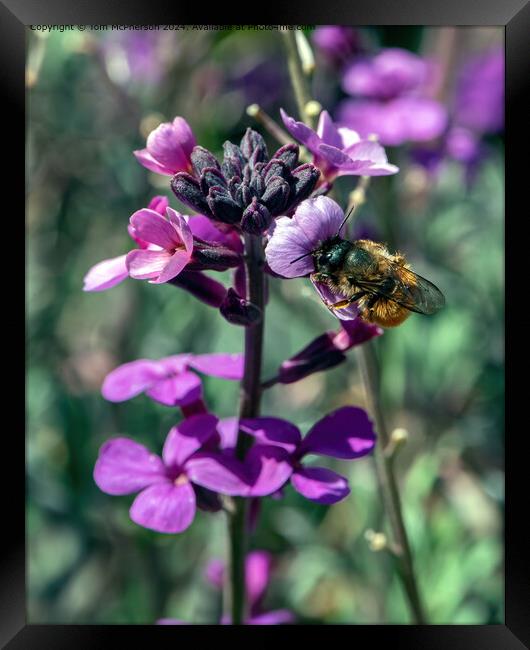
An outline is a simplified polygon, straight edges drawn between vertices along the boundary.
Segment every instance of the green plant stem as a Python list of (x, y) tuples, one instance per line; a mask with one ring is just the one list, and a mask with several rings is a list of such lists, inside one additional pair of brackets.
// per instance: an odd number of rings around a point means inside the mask
[(297, 104), (299, 114), (302, 120), (311, 128), (315, 128), (315, 117), (308, 114), (306, 108), (311, 100), (311, 97), (306, 76), (303, 71), (301, 59), (299, 54), (294, 30), (281, 31), (281, 33), (286, 47), (289, 73)]
[(389, 442), (389, 437), (386, 429), (379, 396), (379, 378), (378, 363), (373, 342), (368, 342), (358, 348), (361, 370), (365, 387), (368, 406), (375, 421), (376, 429), (379, 439), (374, 451), (374, 458), (377, 476), (383, 501), (389, 520), (393, 538), (392, 543), (393, 555), (395, 559), (399, 575), (407, 597), (414, 623), (423, 624), (427, 622), (414, 571), (412, 555), (402, 512), (399, 492), (392, 464), (392, 459), (385, 455), (385, 449)]
[[(263, 245), (261, 237), (245, 234), (245, 262), (247, 274), (247, 299), (261, 309), (262, 317), (259, 322), (245, 328), (245, 351), (244, 373), (241, 383), (240, 418), (253, 418), (259, 415), (261, 392), (261, 376), (264, 324), (264, 299), (265, 287)], [(228, 514), (229, 524), (229, 576), (227, 605), (234, 625), (242, 625), (247, 617), (245, 586), (245, 561), (248, 545), (247, 520), (248, 499), (236, 497), (232, 500), (233, 510)], [(250, 438), (239, 434), (235, 455), (242, 460), (251, 442)]]

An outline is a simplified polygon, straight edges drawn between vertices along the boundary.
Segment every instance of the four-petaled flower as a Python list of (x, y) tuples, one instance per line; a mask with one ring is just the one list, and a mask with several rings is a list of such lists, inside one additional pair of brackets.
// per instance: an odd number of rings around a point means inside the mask
[(352, 129), (335, 125), (326, 110), (321, 112), (316, 132), (303, 123), (295, 120), (280, 109), (282, 118), (286, 127), (293, 136), (305, 145), (314, 156), (313, 163), (321, 170), (323, 177), (328, 183), (332, 183), (336, 177), (345, 175), (368, 176), (378, 176), (396, 174), (400, 169), (389, 163), (384, 148), (376, 142), (361, 139), (360, 135)]
[(241, 480), (239, 465), (233, 458), (218, 452), (209, 450), (208, 443), (217, 441), (217, 418), (210, 414), (193, 415), (171, 429), (164, 444), (162, 458), (150, 452), (145, 446), (127, 438), (111, 439), (102, 445), (94, 470), (94, 480), (102, 491), (111, 495), (125, 495), (139, 492), (129, 511), (132, 520), (143, 527), (164, 533), (178, 533), (188, 528), (194, 519), (197, 503), (197, 487), (228, 495), (242, 495), (249, 487)]
[(122, 402), (145, 392), (150, 398), (164, 405), (186, 407), (202, 400), (202, 387), (201, 378), (190, 369), (212, 376), (232, 380), (240, 380), (243, 375), (243, 356), (239, 354), (209, 354), (195, 355), (187, 353), (166, 357), (158, 360), (140, 359), (120, 365), (107, 375), (102, 386), (102, 394), (105, 399), (114, 402)]
[(350, 491), (347, 479), (327, 468), (302, 465), (302, 460), (305, 455), (314, 454), (349, 460), (360, 458), (370, 453), (374, 449), (376, 437), (373, 427), (364, 410), (356, 407), (347, 406), (338, 409), (318, 421), (303, 439), (298, 428), (290, 422), (279, 418), (267, 417), (239, 420), (239, 426), (242, 431), (253, 436), (260, 444), (276, 446), (283, 451), (283, 461), (288, 460), (292, 468), (290, 479), (293, 488), (308, 499), (323, 504), (333, 504), (345, 498)]
[(191, 167), (190, 155), (196, 143), (195, 137), (186, 119), (176, 116), (172, 122), (162, 123), (148, 135), (145, 149), (134, 151), (135, 158), (146, 168), (156, 173), (171, 176), (180, 171), (189, 171)]
[[(267, 261), (272, 271), (283, 277), (290, 278), (306, 276), (315, 273), (315, 267), (312, 253), (324, 242), (338, 236), (339, 230), (344, 218), (344, 213), (335, 201), (325, 196), (321, 196), (303, 202), (298, 208), (292, 218), (283, 217), (276, 221), (276, 225), (265, 251)], [(311, 277), (313, 285), (324, 302), (329, 305), (345, 299), (344, 295), (339, 292), (333, 291), (324, 283), (316, 281)], [(358, 317), (357, 305), (353, 304), (340, 310), (333, 310), (334, 315), (343, 320), (349, 320)]]

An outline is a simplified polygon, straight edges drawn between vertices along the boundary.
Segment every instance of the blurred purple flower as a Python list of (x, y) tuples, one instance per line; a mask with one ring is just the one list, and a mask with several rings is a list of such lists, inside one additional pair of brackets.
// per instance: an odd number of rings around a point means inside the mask
[[(290, 278), (307, 276), (311, 274), (311, 281), (324, 302), (330, 304), (343, 300), (345, 296), (341, 293), (332, 291), (325, 285), (315, 280), (312, 275), (315, 271), (314, 259), (312, 253), (324, 243), (337, 237), (345, 214), (334, 200), (324, 196), (304, 201), (299, 207), (292, 218), (283, 217), (277, 220), (275, 228), (265, 250), (267, 262), (273, 272), (283, 277)], [(358, 314), (356, 306), (353, 302), (351, 306), (338, 310), (333, 310), (334, 315), (343, 320), (350, 320), (356, 318)]]
[(178, 533), (189, 527), (195, 516), (197, 501), (195, 485), (223, 494), (238, 495), (246, 488), (239, 475), (235, 461), (221, 453), (204, 450), (205, 445), (216, 436), (217, 417), (204, 414), (190, 417), (171, 429), (166, 439), (161, 458), (151, 452), (144, 446), (128, 438), (111, 439), (102, 446), (94, 469), (94, 480), (101, 490), (112, 495), (125, 495), (140, 491), (129, 511), (132, 520), (143, 527), (164, 533)]
[(357, 132), (345, 127), (336, 127), (326, 110), (321, 112), (316, 132), (301, 122), (295, 120), (280, 109), (282, 120), (290, 133), (313, 153), (313, 164), (321, 170), (323, 179), (330, 183), (337, 177), (345, 175), (368, 176), (377, 176), (394, 174), (398, 172), (399, 168), (389, 163), (383, 147), (378, 143), (362, 139)]
[(245, 105), (256, 103), (265, 108), (276, 102), (284, 91), (287, 79), (284, 67), (280, 59), (270, 58), (257, 62), (253, 61), (249, 64), (245, 57), (231, 65), (231, 76), (226, 84), (227, 90), (237, 90), (243, 92)]
[(239, 354), (180, 354), (156, 360), (141, 359), (120, 365), (107, 375), (101, 388), (103, 397), (112, 402), (120, 402), (125, 401), (145, 392), (148, 397), (164, 405), (186, 407), (202, 399), (202, 387), (201, 380), (191, 369), (210, 376), (239, 381), (243, 375), (243, 356)]
[(352, 55), (360, 51), (360, 37), (358, 31), (350, 27), (339, 25), (328, 25), (316, 27), (312, 35), (312, 39), (317, 48), (328, 61), (333, 64), (338, 66), (342, 64)]
[[(250, 625), (266, 625), (285, 624), (294, 622), (294, 615), (288, 610), (276, 610), (268, 612), (262, 612), (262, 602), (270, 581), (272, 566), (272, 557), (270, 553), (260, 550), (249, 552), (245, 559), (245, 583), (250, 615), (245, 624)], [(222, 589), (225, 577), (225, 563), (219, 559), (212, 559), (206, 569), (206, 576), (209, 582), (218, 589)], [(224, 615), (220, 623), (230, 625), (230, 618)]]
[(172, 122), (162, 123), (148, 135), (145, 149), (134, 151), (137, 160), (146, 168), (156, 173), (172, 176), (178, 172), (191, 170), (191, 153), (196, 144), (195, 137), (188, 123), (184, 118), (177, 116)]
[(410, 52), (397, 48), (389, 48), (371, 58), (353, 62), (345, 71), (343, 79), (343, 87), (346, 92), (364, 99), (344, 100), (338, 107), (338, 121), (358, 131), (363, 138), (375, 133), (384, 145), (399, 145), (407, 141), (424, 141), (434, 139), (442, 134), (447, 124), (447, 112), (442, 104), (426, 96), (430, 85), (438, 69), (435, 65)]
[(477, 133), (496, 133), (502, 130), (504, 126), (504, 52), (500, 46), (471, 58), (462, 68), (457, 83), (454, 120), (459, 126), (468, 128)]
[[(127, 254), (110, 259), (104, 260), (91, 268), (84, 277), (84, 291), (102, 291), (113, 287), (120, 283), (129, 276), (126, 264), (126, 260)], [(168, 206), (168, 201), (166, 197), (160, 196), (155, 196), (148, 205), (148, 209), (162, 215), (165, 213)], [(150, 248), (150, 244), (146, 241), (142, 240), (137, 234), (133, 226), (129, 224), (128, 231), (130, 236), (138, 245), (140, 249), (145, 249)]]
[(363, 409), (347, 406), (334, 411), (317, 422), (303, 439), (298, 428), (289, 422), (278, 418), (263, 417), (240, 420), (239, 426), (242, 431), (253, 436), (261, 445), (277, 445), (292, 465), (291, 483), (294, 489), (310, 500), (323, 504), (334, 504), (347, 496), (350, 491), (347, 479), (331, 470), (322, 467), (304, 466), (301, 461), (306, 454), (314, 454), (349, 460), (360, 458), (370, 453), (374, 447), (376, 438), (373, 426)]
[(295, 355), (282, 363), (275, 377), (264, 383), (264, 387), (270, 387), (278, 383), (288, 384), (298, 381), (314, 373), (326, 370), (334, 367), (346, 360), (345, 352), (354, 347), (382, 334), (383, 330), (379, 327), (357, 318), (352, 320), (341, 321), (341, 328), (337, 332), (329, 331), (316, 338), (308, 345)]

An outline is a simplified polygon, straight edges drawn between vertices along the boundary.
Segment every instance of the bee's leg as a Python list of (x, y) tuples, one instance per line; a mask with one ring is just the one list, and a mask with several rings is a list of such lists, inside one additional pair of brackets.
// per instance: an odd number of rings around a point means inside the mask
[(331, 309), (335, 310), (347, 308), (349, 306), (354, 302), (358, 300), (367, 293), (363, 291), (361, 291), (356, 293), (351, 297), (347, 299), (340, 301), (336, 303), (326, 305)]

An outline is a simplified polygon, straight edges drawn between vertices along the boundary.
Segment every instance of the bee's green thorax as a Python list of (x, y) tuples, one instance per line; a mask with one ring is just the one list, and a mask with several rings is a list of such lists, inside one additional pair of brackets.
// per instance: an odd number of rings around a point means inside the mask
[(319, 249), (314, 254), (314, 259), (316, 270), (321, 273), (326, 274), (334, 273), (341, 268), (352, 248), (352, 243), (336, 236), (335, 238), (325, 241)]

